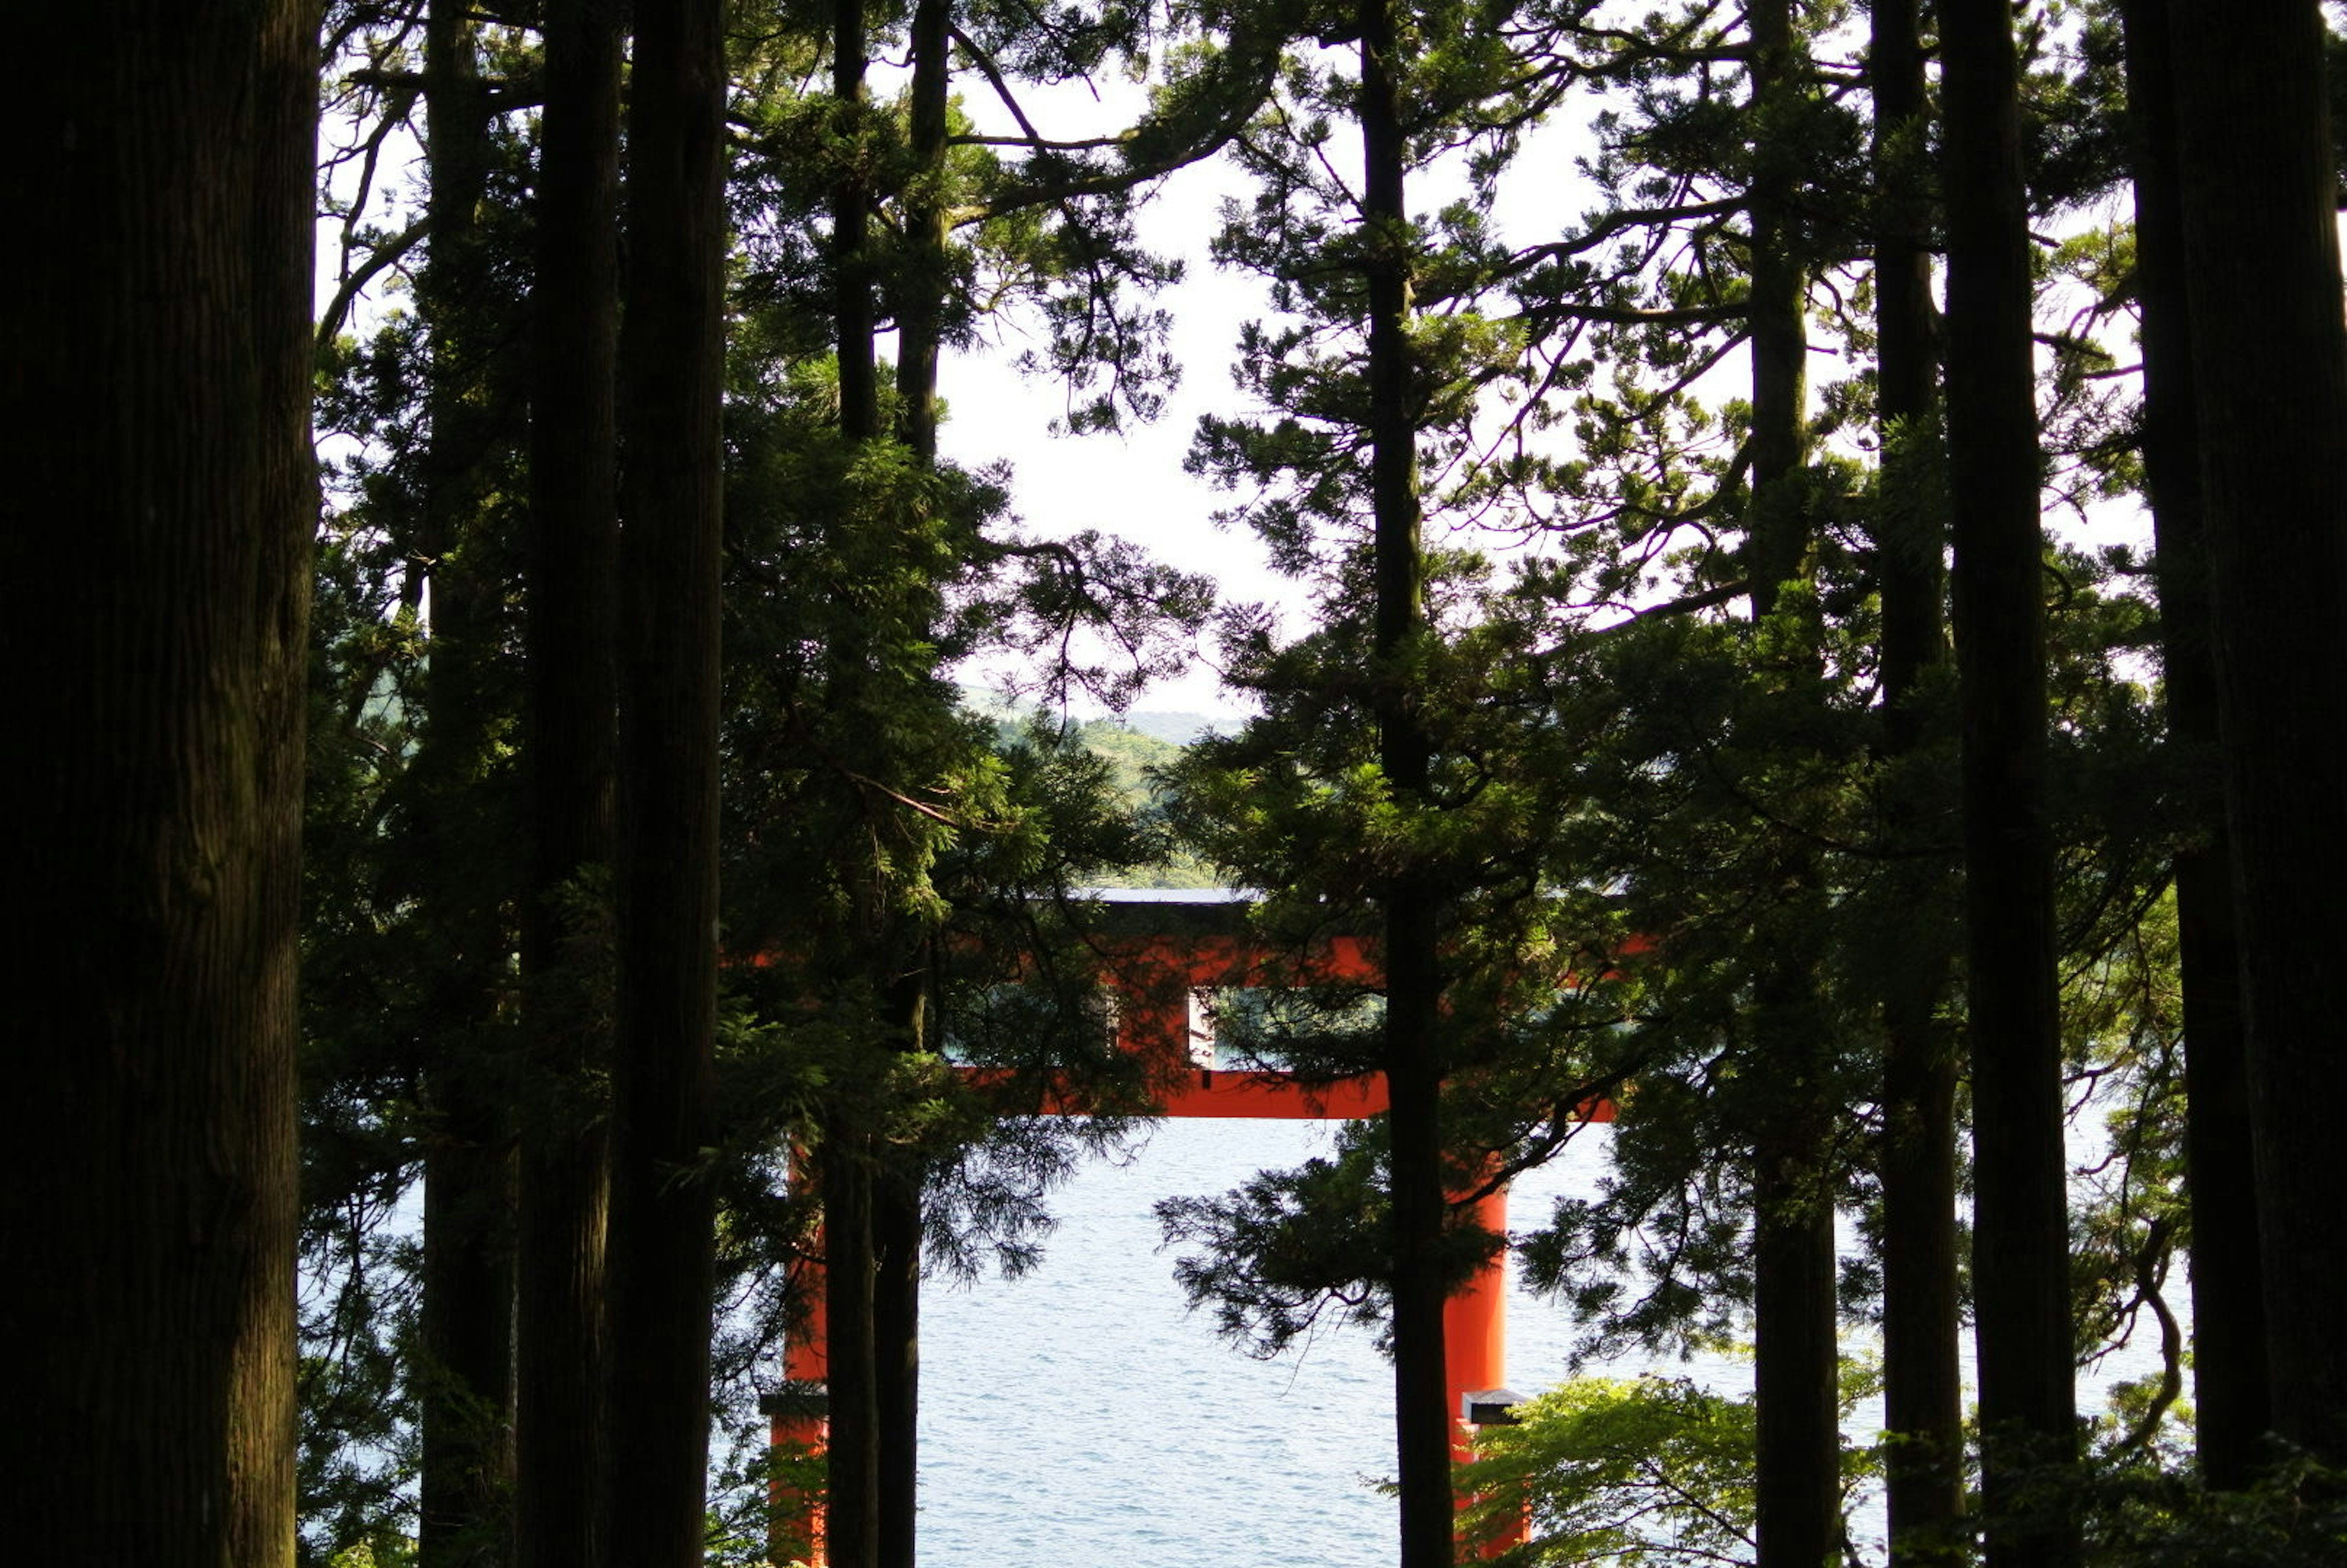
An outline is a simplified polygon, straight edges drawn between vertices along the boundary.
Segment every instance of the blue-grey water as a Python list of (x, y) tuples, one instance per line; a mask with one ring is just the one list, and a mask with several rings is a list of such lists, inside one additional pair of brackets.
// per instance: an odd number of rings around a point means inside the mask
[[(968, 1291), (932, 1287), (924, 1307), (921, 1556), (926, 1564), (1032, 1563), (1089, 1568), (1367, 1568), (1394, 1560), (1395, 1508), (1374, 1484), (1392, 1473), (1391, 1372), (1367, 1329), (1324, 1331), (1301, 1352), (1270, 1362), (1252, 1360), (1217, 1339), (1210, 1316), (1186, 1313), (1151, 1210), (1166, 1194), (1221, 1193), (1262, 1167), (1293, 1163), (1330, 1145), (1330, 1123), (1204, 1121), (1167, 1122), (1129, 1165), (1092, 1165), (1053, 1198), (1060, 1223), (1041, 1267), (1016, 1281), (989, 1278)], [(1511, 1284), (1509, 1386), (1530, 1394), (1563, 1379), (1572, 1328), (1558, 1308)], [(1604, 1166), (1600, 1129), (1559, 1163), (1520, 1182), (1511, 1204), (1516, 1229), (1544, 1218), (1557, 1193), (1591, 1184)], [(1741, 1364), (1715, 1361), (1693, 1369), (1726, 1388), (1749, 1388)]]
[[(1210, 1316), (1185, 1312), (1152, 1210), (1167, 1194), (1222, 1193), (1261, 1168), (1291, 1164), (1330, 1146), (1331, 1123), (1200, 1120), (1164, 1122), (1131, 1163), (1091, 1164), (1052, 1200), (1061, 1221), (1041, 1266), (1017, 1281), (991, 1277), (965, 1291), (933, 1285), (924, 1303), (920, 1557), (933, 1568), (1018, 1563), (1065, 1568), (1373, 1568), (1394, 1561), (1396, 1510), (1374, 1484), (1392, 1472), (1391, 1373), (1367, 1329), (1324, 1331), (1300, 1352), (1269, 1362), (1252, 1360), (1217, 1339)], [(1574, 1329), (1559, 1307), (1531, 1296), (1511, 1274), (1508, 1385), (1529, 1396), (1564, 1379)], [(1606, 1128), (1588, 1128), (1556, 1163), (1521, 1180), (1511, 1198), (1513, 1229), (1544, 1222), (1556, 1195), (1591, 1191), (1604, 1170)], [(2139, 1344), (2079, 1378), (2080, 1404), (2092, 1409), (2113, 1380), (2148, 1372), (2157, 1352)], [(1712, 1357), (1671, 1366), (1730, 1394), (1749, 1392), (1748, 1362)], [(1881, 1561), (1880, 1499), (1860, 1502), (1851, 1524), (1865, 1559)], [(1851, 1437), (1868, 1442), (1880, 1428), (1879, 1400), (1852, 1413)], [(1591, 1370), (1628, 1377), (1650, 1365), (1634, 1360)]]

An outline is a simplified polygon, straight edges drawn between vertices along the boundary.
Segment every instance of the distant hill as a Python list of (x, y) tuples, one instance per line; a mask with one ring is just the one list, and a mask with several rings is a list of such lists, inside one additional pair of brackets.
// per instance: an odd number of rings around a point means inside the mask
[(1177, 747), (1185, 746), (1208, 733), (1231, 733), (1245, 722), (1242, 715), (1161, 711), (1137, 711), (1125, 715), (1120, 723), (1131, 730)]
[[(1245, 715), (1235, 712), (1209, 713), (1192, 711), (1141, 710), (1112, 717), (1077, 717), (1071, 722), (1087, 730), (1101, 726), (1122, 728), (1179, 748), (1209, 733), (1233, 733), (1246, 722)], [(1035, 711), (1031, 704), (1005, 702), (998, 693), (981, 687), (962, 686), (961, 703), (969, 711), (1004, 722), (1018, 722)]]
[[(1158, 796), (1149, 776), (1152, 770), (1172, 764), (1189, 743), (1211, 732), (1234, 730), (1245, 721), (1237, 716), (1181, 712), (1135, 712), (1120, 719), (1096, 718), (1072, 721), (1076, 738), (1085, 748), (1108, 762), (1112, 784), (1136, 813), (1152, 814), (1159, 809)], [(1101, 878), (1098, 885), (1106, 887), (1196, 889), (1221, 886), (1220, 878), (1185, 852), (1163, 864)], [(989, 692), (966, 689), (963, 701), (971, 711), (992, 718), (1009, 741), (1025, 715)]]
[[(1094, 720), (1081, 723), (1077, 733), (1081, 745), (1110, 764), (1112, 783), (1134, 811), (1147, 815), (1159, 810), (1158, 793), (1149, 776), (1151, 770), (1169, 765), (1180, 756), (1183, 745), (1118, 721)], [(1187, 852), (1180, 852), (1164, 863), (1101, 878), (1099, 885), (1105, 887), (1166, 888), (1195, 889), (1219, 886), (1220, 879)], [(1204, 733), (1208, 725), (1193, 725), (1179, 732), (1188, 738)], [(1195, 719), (1197, 715), (1167, 715), (1175, 718)]]

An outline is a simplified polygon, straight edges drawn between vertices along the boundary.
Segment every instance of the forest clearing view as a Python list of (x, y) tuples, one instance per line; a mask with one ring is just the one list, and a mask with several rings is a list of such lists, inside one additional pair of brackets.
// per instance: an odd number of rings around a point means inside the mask
[[(2326, 979), (2347, 944), (2347, 311), (2341, 272), (2342, 15), (2315, 0), (2209, 14), (2178, 0), (832, 0), (99, 2), (19, 18), (26, 73), (5, 102), (23, 220), (7, 313), (5, 690), (21, 735), (19, 1061), (0, 1186), (18, 1455), (0, 1492), (28, 1561), (324, 1568), (913, 1568), (922, 1552), (923, 1296), (1034, 1269), (1071, 1179), (1135, 1154), (1165, 1116), (1330, 1117), (1305, 1155), (1155, 1205), (1157, 1269), (1225, 1354), (1295, 1358), (1338, 1326), (1373, 1337), (1390, 1387), (1375, 1558), (1408, 1568), (2320, 1565), (2347, 1562), (2347, 1040)], [(1514, 1268), (1570, 1363), (1478, 1403), (1468, 1307)], [(1162, 1399), (1144, 1350), (1120, 1391), (1144, 1436)]]

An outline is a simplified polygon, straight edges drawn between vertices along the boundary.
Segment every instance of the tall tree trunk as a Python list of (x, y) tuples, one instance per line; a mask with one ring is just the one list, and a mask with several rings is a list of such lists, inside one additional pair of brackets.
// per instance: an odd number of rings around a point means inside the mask
[(2347, 1342), (2337, 1333), (2337, 1304), (2347, 1296), (2347, 1238), (2335, 1215), (2347, 1169), (2333, 1115), (2347, 1081), (2337, 1010), (2315, 978), (2328, 971), (2347, 934), (2337, 891), (2347, 879), (2347, 761), (2335, 738), (2347, 725), (2347, 666), (2338, 655), (2337, 629), (2347, 620), (2347, 482), (2335, 451), (2347, 420), (2347, 329), (2342, 329), (2334, 163), (2320, 7), (2301, 0), (2229, 16), (2220, 27), (2197, 9), (2168, 12), (2180, 51), (2173, 73), (2184, 251), (2214, 629), (2224, 784), (2231, 838), (2273, 1424), (2282, 1436), (2336, 1463), (2347, 1460)]
[(1831, 1180), (1823, 1167), (1824, 1127), (1817, 1100), (1825, 1091), (1816, 1043), (1819, 1023), (1812, 974), (1777, 972), (1761, 978), (1755, 1026), (1762, 1072), (1783, 1075), (1778, 1091), (1768, 1095), (1770, 1125), (1753, 1150), (1756, 1449), (1755, 1512), (1758, 1568), (1803, 1568), (1835, 1559), (1840, 1538), (1836, 1263)]
[(723, 271), (725, 251), (723, 9), (712, 0), (680, 0), (639, 12), (629, 138), (628, 278), (620, 357), (622, 482), (618, 1036), (609, 1265), (614, 1355), (610, 1409), (611, 1562), (646, 1568), (700, 1563), (704, 1531), (715, 1189), (703, 1166), (717, 1143), (712, 1071), (716, 968)]
[(880, 434), (870, 238), (872, 193), (860, 149), (867, 108), (868, 39), (862, 0), (835, 0), (833, 21), (834, 134), (843, 144), (831, 193), (832, 260), (842, 436), (850, 443), (870, 440)]
[(869, 1135), (848, 1109), (835, 1112), (822, 1145), (819, 1188), (824, 1205), (825, 1370), (829, 1427), (825, 1442), (827, 1474), (825, 1522), (826, 1562), (833, 1568), (869, 1568), (876, 1563), (878, 1532), (878, 1419), (875, 1337), (875, 1261)]
[[(1814, 855), (1800, 845), (1788, 847), (1781, 877), (1790, 905), (1758, 985), (1754, 1024), (1759, 1071), (1769, 1085), (1753, 1152), (1757, 1560), (1761, 1568), (1810, 1568), (1833, 1557), (1840, 1541), (1840, 1451), (1833, 1185), (1825, 1169), (1832, 1109), (1824, 1102), (1831, 1056), (1817, 1002), (1824, 912)], [(1786, 588), (1804, 588), (1812, 572), (1814, 533), (1807, 491), (1805, 269), (1794, 211), (1800, 153), (1789, 141), (1799, 87), (1790, 0), (1764, 0), (1751, 10), (1755, 159), (1751, 191), (1752, 517), (1747, 551), (1754, 621), (1778, 614)], [(1804, 702), (1817, 690), (1815, 654), (1761, 677), (1786, 685), (1785, 701)]]
[[(934, 470), (938, 450), (938, 385), (946, 291), (950, 285), (946, 193), (952, 0), (917, 0), (910, 26), (911, 78), (907, 152), (912, 170), (904, 197), (905, 228), (897, 281), (898, 358), (897, 374), (898, 436), (923, 471)], [(875, 1394), (878, 1568), (914, 1568), (917, 1554), (920, 1295), (924, 1250), (923, 1173), (891, 1163), (876, 1173), (873, 1193)], [(913, 956), (911, 977), (892, 988), (893, 1010), (906, 1029), (905, 1050), (925, 1049), (928, 941), (925, 938)]]
[[(868, 1107), (835, 1095), (825, 1132), (820, 1172), (825, 1216), (828, 1408), (826, 1548), (832, 1568), (878, 1568), (880, 1418), (875, 1313), (874, 1144)], [(870, 254), (872, 196), (859, 147), (865, 132), (868, 44), (863, 0), (835, 0), (833, 14), (834, 135), (842, 144), (830, 197), (833, 290), (841, 439), (852, 450), (880, 436), (874, 297)], [(838, 712), (859, 712), (869, 701), (866, 651), (854, 632), (832, 651), (829, 701)], [(856, 893), (864, 912), (858, 935), (875, 966), (886, 960), (892, 922), (878, 907), (880, 866), (863, 871), (871, 882)], [(845, 513), (834, 519), (835, 528), (856, 527)]]
[(11, 1255), (0, 1296), (16, 1446), (0, 1478), (11, 1549), (31, 1562), (272, 1566), (292, 1563), (295, 1331), (294, 979), (309, 544), (317, 514), (308, 430), (316, 13), (302, 4), (172, 5), (40, 9), (14, 18), (13, 42), (37, 61), (0, 108), (15, 159), (11, 211), (40, 242), (16, 247), (0, 310), (9, 351), (0, 374), (0, 437), (13, 487), (0, 569), (22, 591), (0, 628), (0, 688), (26, 749), (16, 778), (8, 875), (23, 920), (7, 945), (15, 1078), (0, 1137), (0, 1229)]
[(426, 16), (424, 79), (431, 239), (416, 301), (431, 344), (425, 398), (429, 423), (418, 555), (429, 575), (431, 626), (423, 732), (417, 761), (424, 917), (440, 948), (429, 999), (420, 1415), (419, 1557), (425, 1568), (500, 1563), (510, 1559), (514, 1163), (508, 1065), (493, 1043), (508, 938), (488, 845), (500, 837), (480, 775), (488, 743), (494, 630), (484, 516), (492, 359), (502, 351), (480, 214), (487, 186), (489, 108), (471, 14), (459, 4), (434, 3)]
[(2031, 1487), (2033, 1468), (2072, 1463), (2076, 1450), (2051, 843), (2046, 814), (2046, 686), (2028, 233), (2020, 168), (2016, 52), (2004, 0), (1945, 0), (1942, 11), (1948, 251), (1947, 416), (1955, 559), (1953, 586), (1963, 715), (1965, 899), (1975, 1159), (1974, 1277), (1988, 1553), (1992, 1568), (2036, 1568), (2076, 1560), (2076, 1529), (2055, 1489)]
[(606, 1227), (609, 1204), (608, 1104), (596, 1087), (610, 1071), (608, 877), (615, 855), (617, 517), (616, 405), (618, 164), (621, 35), (615, 0), (550, 0), (546, 18), (546, 104), (540, 159), (528, 602), (529, 753), (533, 860), (522, 927), (528, 1071), (524, 1077), (518, 1233), (516, 1538), (522, 1568), (600, 1568), (604, 1561)]
[(897, 385), (902, 438), (920, 463), (933, 464), (937, 456), (938, 381), (944, 301), (948, 286), (948, 215), (944, 187), (948, 125), (952, 0), (916, 0), (911, 26), (912, 73), (907, 150), (913, 170), (906, 199), (906, 251), (900, 289)]
[[(1440, 974), (1436, 898), (1420, 876), (1405, 867), (1385, 887), (1386, 1069), (1389, 1089), (1392, 1332), (1402, 1568), (1447, 1568), (1454, 1560), (1455, 1528), (1443, 1311), (1448, 1284), (1435, 1265), (1448, 1205), (1440, 1137)], [(1359, 115), (1363, 136), (1370, 437), (1376, 599), (1373, 677), (1381, 765), (1389, 789), (1405, 810), (1424, 804), (1431, 753), (1409, 670), (1412, 651), (1428, 634), (1409, 330), (1413, 307), (1396, 27), (1391, 0), (1361, 0)]]
[(1963, 1508), (1963, 1432), (1957, 1228), (1956, 1050), (1937, 1018), (1952, 959), (1942, 921), (1917, 914), (1946, 907), (1952, 898), (1945, 865), (1933, 854), (1914, 764), (1927, 740), (1920, 709), (1923, 684), (1945, 661), (1942, 559), (1947, 524), (1942, 506), (1927, 186), (1925, 72), (1917, 0), (1873, 0), (1870, 20), (1877, 228), (1874, 241), (1881, 466), (1875, 549), (1881, 601), (1885, 831), (1897, 866), (1884, 881), (1902, 934), (1891, 952), (1880, 999), (1885, 1036), (1881, 1160), (1885, 1428), (1897, 1437), (1887, 1457), (1887, 1501), (1893, 1568), (1958, 1562), (1964, 1548), (1954, 1529)]
[(875, 1174), (871, 1216), (874, 1241), (873, 1329), (875, 1368), (876, 1554), (880, 1568), (911, 1568), (917, 1558), (920, 1286), (923, 1267), (924, 1226), (921, 1174), (892, 1166)]
[(2255, 1176), (2239, 989), (2239, 951), (2232, 905), (2230, 842), (2224, 814), (2214, 658), (2178, 182), (2171, 40), (2165, 0), (2129, 0), (2123, 5), (2137, 216), (2137, 291), (2143, 312), (2144, 459), (2157, 546), (2168, 731), (2197, 836), (2176, 854), (2175, 874), (2182, 975), (2187, 1090), (2187, 1150), (2191, 1208), (2195, 1404), (2198, 1457), (2209, 1485), (2232, 1491), (2249, 1483), (2270, 1423)]

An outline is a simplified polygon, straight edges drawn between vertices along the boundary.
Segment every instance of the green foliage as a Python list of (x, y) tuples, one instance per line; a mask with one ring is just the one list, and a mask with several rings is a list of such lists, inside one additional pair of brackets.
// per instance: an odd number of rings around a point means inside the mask
[[(1519, 1424), (1482, 1428), (1461, 1486), (1473, 1500), (1464, 1515), (1468, 1532), (1487, 1540), (1529, 1519), (1527, 1542), (1501, 1556), (1509, 1564), (1610, 1564), (1621, 1568), (1671, 1568), (1671, 1564), (1747, 1564), (1755, 1560), (1753, 1470), (1758, 1421), (1752, 1397), (1728, 1398), (1685, 1378), (1650, 1375), (1630, 1379), (1578, 1377), (1514, 1409)], [(1879, 1454), (1845, 1444), (1842, 1463), (1843, 1502), (1881, 1473)], [(1845, 1361), (1841, 1383), (1845, 1419), (1859, 1398), (1879, 1387), (1867, 1367)]]
[[(1392, 1250), (1388, 1142), (1382, 1122), (1343, 1125), (1333, 1157), (1311, 1159), (1294, 1170), (1263, 1172), (1220, 1197), (1176, 1197), (1160, 1201), (1155, 1211), (1169, 1245), (1194, 1244), (1195, 1249), (1178, 1256), (1174, 1273), (1193, 1307), (1211, 1305), (1219, 1332), (1252, 1355), (1270, 1358), (1324, 1325), (1383, 1326), (1389, 1318)], [(1467, 1222), (1454, 1222), (1437, 1254), (1414, 1260), (1454, 1285), (1462, 1284), (1503, 1245), (1504, 1239)]]
[(2085, 1489), (2082, 1499), (2086, 1528), (2086, 1563), (2094, 1568), (2321, 1568), (2347, 1555), (2347, 1476), (2304, 1455), (2282, 1453), (2253, 1486), (2234, 1492), (2201, 1489), (2180, 1468), (2139, 1464), (2102, 1477)]
[[(1456, 0), (1401, 18), (1413, 189), (1434, 190), (1403, 233), (1364, 222), (1342, 144), (1357, 90), (1344, 23), (1295, 5), (956, 9), (989, 93), (1118, 73), (1149, 77), (1147, 114), (1124, 132), (1073, 146), (980, 137), (958, 102), (942, 158), (924, 165), (900, 98), (851, 111), (805, 87), (821, 67), (824, 19), (786, 6), (733, 42), (737, 234), (727, 432), (723, 1268), (744, 1307), (718, 1357), (726, 1420), (753, 1434), (748, 1400), (785, 1326), (808, 1224), (781, 1150), (828, 1121), (928, 1183), (940, 1270), (1024, 1267), (1048, 1229), (1043, 1197), (1146, 1099), (1132, 1063), (1108, 1048), (1081, 888), (1244, 884), (1266, 893), (1253, 933), (1292, 958), (1357, 933), (1407, 868), (1442, 908), (1446, 1134), (1460, 1189), (1550, 1156), (1593, 1091), (1620, 1111), (1606, 1183), (1522, 1250), (1594, 1353), (1686, 1347), (1740, 1331), (1749, 1292), (1754, 1129), (1789, 1111), (1833, 1108), (1816, 1180), (1874, 1236), (1881, 978), (1913, 958), (1913, 932), (1953, 927), (1941, 903), (1916, 904), (1913, 868), (1955, 841), (1950, 691), (1932, 676), (1887, 743), (1878, 585), (1902, 520), (1943, 504), (1934, 428), (1891, 432), (1873, 450), (1864, 81), (1822, 46), (1756, 121), (1739, 15), (1698, 3), (1632, 17)], [(427, 540), (434, 355), (464, 333), (405, 306), (322, 343), (318, 420), (335, 507), (320, 540), (304, 873), (304, 1562), (403, 1562), (413, 1476), (415, 1255), (396, 1235), (424, 1132), (423, 1073), (448, 1053), (495, 1055), (509, 907), (469, 934), (431, 905), (452, 884), (502, 885), (521, 842), (514, 800), (520, 340), (499, 328), (526, 282), (529, 122), (496, 115), (482, 268), (466, 325), (495, 349), (467, 396), (466, 523)], [(2067, 1053), (2085, 1113), (2104, 1121), (2074, 1222), (2075, 1294), (2089, 1353), (2157, 1336), (2165, 1363), (2096, 1429), (2101, 1560), (2320, 1563), (2338, 1554), (2337, 1479), (2287, 1462), (2257, 1491), (2210, 1497), (2178, 1459), (2184, 1337), (2167, 1296), (2189, 1240), (2168, 857), (2176, 770), (2147, 685), (2152, 616), (2134, 558), (2048, 555)], [(1155, 413), (1174, 366), (1152, 291), (1196, 258), (1154, 256), (1133, 217), (1147, 179), (1225, 140), (1252, 188), (1227, 204), (1211, 254), (1266, 280), (1272, 308), (1235, 345), (1240, 409), (1203, 421), (1188, 461), (1317, 600), (1305, 634), (1276, 636), (1260, 612), (1221, 620), (1228, 664), (1263, 716), (1183, 751), (1114, 723), (1007, 724), (969, 712), (944, 675), (972, 656), (1018, 662), (1050, 707), (1089, 692), (1114, 706), (1182, 663), (1211, 589), (1099, 535), (1040, 539), (1009, 514), (1009, 471), (919, 461), (905, 441), (842, 442), (824, 202), (854, 169), (877, 206), (884, 321), (938, 311), (953, 346), (1028, 312), (1032, 367), (1071, 389), (1066, 425), (1093, 430)], [(1491, 1438), (1483, 1517), (1532, 1500), (1535, 1562), (1747, 1557), (1750, 1407), (1670, 1380), (1580, 1380)], [(1192, 1299), (1258, 1352), (1313, 1323), (1383, 1320), (1388, 1160), (1379, 1128), (1349, 1130), (1334, 1155), (1163, 1211)], [(1789, 159), (1804, 175), (1791, 239), (1815, 282), (1808, 302), (1851, 371), (1805, 410), (1809, 465), (1788, 483), (1814, 529), (1803, 579), (1757, 622), (1734, 608), (1752, 593), (1751, 407), (1721, 394), (1746, 336), (1759, 162)], [(2039, 257), (2052, 369), (2045, 385), (2048, 483), (2081, 509), (2141, 484), (2126, 344), (2132, 237), (2078, 226)], [(1416, 309), (1408, 392), (1434, 543), (1426, 630), (1404, 653), (1374, 655), (1365, 261), (1406, 253)], [(2123, 126), (2109, 19), (2097, 5), (2049, 7), (2027, 41), (2032, 197), (2049, 216), (2110, 190)], [(416, 120), (411, 16), (334, 6), (351, 179)], [(1228, 1020), (1227, 1043), (1333, 1077), (1378, 1060), (1378, 998), (1359, 984)], [(1510, 233), (1498, 199), (1543, 118), (1586, 113), (1593, 208)], [(1820, 955), (1809, 1024), (1824, 1044), (1785, 1075), (1758, 978), (1788, 952)], [(1380, 767), (1373, 715), (1396, 690), (1434, 755), (1419, 799)], [(723, 1464), (720, 1559), (754, 1558), (759, 1471)], [(344, 274), (358, 285), (429, 253), (415, 231), (361, 222)], [(1081, 1125), (1031, 1114), (1049, 1083), (1080, 1082), (1105, 1114)], [(1463, 1277), (1496, 1241), (1459, 1225), (1430, 1261)], [(486, 69), (532, 69), (521, 26), (482, 33)], [(931, 210), (948, 214), (943, 259), (900, 243)], [(1867, 1259), (1848, 1269), (1845, 1307), (1861, 1317), (1878, 1282)], [(1839, 41), (1847, 8), (1804, 8), (1801, 26)], [(1911, 176), (1932, 149), (1922, 134), (1889, 165)], [(916, 979), (930, 1009), (917, 1036), (903, 1009)]]

